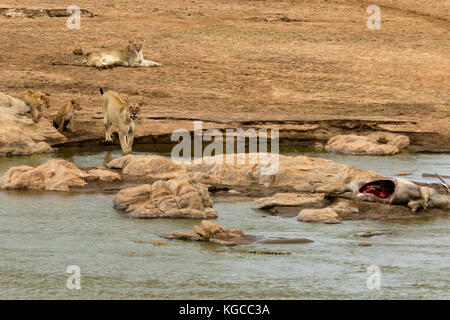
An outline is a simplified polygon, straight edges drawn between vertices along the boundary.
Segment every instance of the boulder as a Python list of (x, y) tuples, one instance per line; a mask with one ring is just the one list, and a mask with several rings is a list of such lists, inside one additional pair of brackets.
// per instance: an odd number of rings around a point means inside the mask
[(29, 107), (22, 101), (4, 94), (0, 92), (0, 156), (19, 155), (30, 155), (36, 153), (46, 153), (55, 151), (51, 148), (51, 144), (61, 143), (67, 140), (64, 136), (57, 131), (50, 120), (43, 118), (37, 123), (32, 122), (29, 113)]
[(299, 221), (308, 222), (320, 222), (330, 224), (337, 224), (341, 223), (341, 220), (340, 220), (338, 215), (333, 209), (329, 208), (324, 208), (322, 209), (305, 209), (301, 210), (297, 218)]
[(151, 185), (147, 184), (124, 189), (118, 192), (113, 201), (115, 209), (124, 210), (129, 217), (138, 218), (182, 218), (205, 219), (218, 218), (217, 212), (212, 208), (213, 204), (208, 191), (204, 186), (197, 184), (192, 184), (186, 180), (178, 179), (173, 179), (167, 181), (159, 180)]
[(117, 173), (109, 170), (101, 169), (92, 169), (87, 172), (86, 179), (86, 181), (93, 181), (108, 182), (121, 181), (121, 175)]
[(85, 186), (87, 184), (84, 179), (85, 174), (73, 164), (64, 160), (49, 160), (46, 163), (35, 168), (30, 166), (11, 167), (0, 179), (0, 189), (15, 189), (38, 190), (68, 191), (72, 188)]
[(330, 152), (350, 154), (360, 154), (383, 155), (390, 155), (399, 153), (401, 149), (407, 147), (410, 143), (409, 139), (407, 136), (384, 132), (377, 132), (367, 135), (369, 136), (347, 135), (339, 135), (331, 138), (326, 145), (325, 149)]
[(198, 241), (205, 241), (219, 244), (224, 245), (229, 245), (246, 244), (255, 241), (258, 237), (246, 235), (242, 230), (238, 229), (229, 229), (219, 225), (219, 224), (204, 220), (198, 225), (194, 226), (194, 232), (177, 232), (169, 234), (163, 234), (162, 236), (167, 239), (189, 240)]
[(354, 214), (359, 212), (359, 210), (357, 204), (352, 201), (347, 200), (343, 199), (339, 199), (334, 203), (330, 206), (330, 208), (341, 216)]
[(107, 164), (107, 168), (122, 169), (122, 174), (134, 176), (148, 176), (157, 179), (164, 179), (177, 178), (178, 175), (183, 172), (184, 167), (182, 164), (178, 164), (174, 162), (169, 158), (157, 155), (145, 155), (143, 156), (127, 155), (113, 160)]
[(309, 194), (287, 193), (277, 193), (270, 197), (261, 198), (253, 201), (252, 209), (267, 209), (272, 208), (276, 206), (291, 206), (314, 207), (321, 207), (325, 206), (329, 202), (325, 198), (325, 193)]

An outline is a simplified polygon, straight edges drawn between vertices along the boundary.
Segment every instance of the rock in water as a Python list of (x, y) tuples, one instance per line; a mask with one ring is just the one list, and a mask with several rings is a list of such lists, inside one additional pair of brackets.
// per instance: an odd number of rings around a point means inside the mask
[(28, 114), (29, 108), (23, 101), (4, 94), (0, 92), (0, 156), (13, 155), (30, 155), (36, 153), (41, 153), (54, 152), (49, 144), (65, 142), (66, 138), (56, 130), (48, 119), (42, 118), (38, 123), (34, 123)]
[(400, 149), (407, 147), (410, 143), (409, 139), (407, 136), (384, 132), (376, 132), (378, 133), (373, 133), (367, 136), (347, 135), (339, 135), (331, 138), (326, 145), (325, 149), (330, 152), (349, 154), (361, 154), (384, 155), (396, 154), (400, 152)]
[(169, 234), (163, 234), (162, 237), (172, 240), (173, 239), (183, 240), (204, 241), (215, 243), (222, 245), (233, 245), (248, 244), (256, 241), (257, 243), (264, 244), (300, 244), (313, 242), (313, 240), (302, 238), (264, 238), (261, 236), (247, 235), (240, 229), (229, 229), (215, 223), (209, 221), (203, 220), (200, 225), (196, 225), (193, 232), (177, 232)]
[(246, 235), (242, 230), (238, 229), (229, 229), (219, 225), (219, 224), (204, 220), (198, 225), (194, 226), (194, 232), (178, 232), (167, 234), (162, 235), (164, 238), (171, 239), (201, 241), (205, 241), (219, 244), (224, 245), (229, 245), (246, 244), (255, 241), (257, 238), (253, 236)]
[(197, 184), (192, 184), (186, 180), (178, 179), (174, 179), (166, 181), (160, 180), (151, 185), (146, 184), (130, 188), (123, 189), (117, 193), (113, 201), (115, 209), (124, 210), (128, 216), (135, 218), (182, 218), (205, 219), (218, 218), (217, 211), (212, 208), (213, 204), (208, 191), (204, 186)]
[(0, 189), (15, 189), (38, 190), (67, 191), (74, 187), (81, 187), (87, 185), (87, 184), (84, 180), (85, 173), (67, 160), (49, 160), (44, 164), (35, 168), (28, 166), (22, 166), (10, 168), (0, 179)]
[(324, 208), (322, 209), (305, 209), (301, 210), (297, 218), (299, 221), (308, 222), (320, 222), (328, 224), (337, 224), (341, 223), (341, 220), (340, 220), (338, 215), (333, 209), (329, 208)]
[[(293, 157), (280, 155), (250, 153), (243, 155), (241, 164), (235, 159), (230, 161), (223, 155), (202, 158), (189, 162), (175, 162), (167, 158), (159, 156), (144, 156), (128, 155), (114, 160), (108, 163), (107, 167), (121, 170), (124, 175), (135, 176), (140, 178), (144, 177), (150, 179), (184, 179), (214, 186), (257, 186), (261, 188), (290, 188), (299, 192), (318, 192), (325, 193), (344, 192), (349, 190), (348, 184), (355, 180), (383, 178), (375, 172), (370, 170), (360, 170), (350, 165), (341, 164), (325, 159), (302, 156)], [(268, 166), (263, 163), (268, 159), (271, 165), (276, 164), (276, 170), (271, 174), (263, 174), (262, 169)], [(262, 163), (251, 163), (251, 159), (259, 156), (264, 159)]]
[(94, 181), (109, 182), (120, 181), (122, 177), (118, 173), (103, 169), (92, 169), (88, 171), (86, 178), (87, 181)]
[(277, 193), (271, 197), (267, 197), (258, 199), (253, 202), (252, 208), (257, 209), (266, 209), (271, 208), (277, 206), (292, 206), (315, 207), (320, 207), (324, 206), (329, 202), (325, 198), (325, 193), (310, 194), (284, 193)]

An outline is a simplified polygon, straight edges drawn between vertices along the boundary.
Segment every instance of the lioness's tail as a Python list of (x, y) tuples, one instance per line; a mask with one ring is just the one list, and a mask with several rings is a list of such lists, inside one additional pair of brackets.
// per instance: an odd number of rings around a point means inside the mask
[(99, 89), (102, 96), (104, 94), (104, 90), (100, 87)]

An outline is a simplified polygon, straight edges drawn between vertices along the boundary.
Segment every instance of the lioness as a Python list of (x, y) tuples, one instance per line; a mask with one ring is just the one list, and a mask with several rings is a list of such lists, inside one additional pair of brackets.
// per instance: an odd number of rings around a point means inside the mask
[(144, 59), (142, 49), (144, 40), (130, 40), (129, 45), (125, 48), (121, 50), (110, 51), (100, 52), (92, 52), (87, 54), (86, 63), (89, 66), (93, 66), (97, 68), (104, 68), (116, 66), (133, 67), (152, 67), (161, 66), (161, 64), (157, 62)]
[(40, 92), (29, 90), (25, 93), (24, 101), (25, 103), (30, 109), (31, 117), (33, 121), (37, 123), (40, 118), (42, 117), (44, 110), (44, 109), (48, 109), (50, 107), (50, 103), (49, 94), (44, 94)]
[(53, 125), (57, 128), (59, 132), (63, 132), (64, 128), (68, 128), (70, 132), (74, 132), (75, 131), (74, 126), (74, 122), (73, 117), (76, 109), (78, 111), (82, 110), (78, 100), (74, 98), (73, 99), (61, 108), (56, 115), (53, 120)]
[(135, 125), (134, 121), (137, 119), (137, 115), (144, 103), (141, 98), (138, 102), (133, 101), (129, 98), (122, 99), (118, 93), (113, 91), (104, 92), (102, 88), (99, 89), (103, 97), (103, 107), (105, 131), (105, 140), (110, 142), (112, 141), (111, 134), (111, 124), (119, 128), (119, 138), (123, 154), (125, 155), (131, 153), (134, 137), (135, 129)]

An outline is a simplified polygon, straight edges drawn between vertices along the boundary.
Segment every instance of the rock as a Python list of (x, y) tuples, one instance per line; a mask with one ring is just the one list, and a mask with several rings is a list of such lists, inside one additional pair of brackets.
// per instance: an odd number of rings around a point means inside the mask
[(137, 240), (133, 242), (136, 242), (134, 243), (141, 244), (151, 244), (155, 246), (166, 246), (167, 244), (167, 243), (160, 241), (145, 241)]
[(371, 237), (375, 236), (384, 235), (384, 233), (382, 232), (365, 232), (358, 235), (361, 237)]
[(50, 144), (61, 143), (68, 140), (56, 130), (48, 119), (42, 118), (38, 123), (34, 123), (29, 116), (29, 107), (22, 101), (4, 94), (0, 92), (0, 156), (13, 155), (30, 155), (36, 153), (46, 153), (55, 151), (51, 148)]
[[(179, 178), (214, 186), (232, 186), (270, 188), (290, 188), (299, 192), (318, 192), (329, 193), (350, 191), (349, 183), (356, 180), (383, 178), (375, 172), (370, 170), (361, 170), (349, 165), (339, 164), (330, 160), (303, 156), (293, 157), (281, 155), (263, 154), (253, 154), (244, 154), (242, 163), (236, 162), (236, 157), (227, 163), (225, 156), (220, 155), (198, 159), (191, 162), (172, 162), (169, 158), (158, 156), (144, 156), (128, 155), (114, 160), (106, 165), (110, 168), (121, 169), (123, 174), (148, 179), (174, 179)], [(278, 167), (272, 174), (263, 171), (270, 163), (275, 167), (278, 162)], [(269, 163), (250, 163), (256, 157), (261, 157)]]
[(368, 247), (373, 245), (370, 243), (362, 242), (357, 244), (359, 245), (357, 246), (361, 246)]
[(180, 218), (209, 219), (218, 217), (216, 210), (212, 208), (213, 204), (207, 189), (199, 184), (192, 184), (185, 180), (176, 179), (165, 181), (159, 180), (151, 185), (146, 184), (130, 188), (122, 189), (115, 197), (113, 201), (115, 209), (124, 210), (128, 216), (135, 218)]
[(314, 145), (314, 151), (317, 152), (323, 152), (325, 148), (323, 144), (319, 142), (316, 142)]
[(292, 244), (307, 243), (311, 243), (315, 241), (305, 238), (269, 238), (267, 239), (263, 239), (258, 241), (258, 243), (263, 244)]
[(109, 182), (120, 181), (122, 177), (118, 173), (103, 169), (93, 169), (89, 170), (86, 177), (86, 181), (94, 181)]
[(403, 149), (410, 145), (410, 140), (408, 136), (399, 134), (395, 134), (390, 132), (376, 132), (368, 135), (368, 137), (374, 139), (377, 143), (382, 144), (386, 144), (394, 146), (400, 149)]
[(196, 225), (193, 232), (177, 232), (169, 234), (163, 234), (162, 237), (172, 240), (175, 239), (182, 240), (205, 241), (225, 245), (233, 245), (248, 244), (256, 241), (258, 244), (289, 244), (310, 243), (314, 241), (303, 238), (267, 238), (265, 239), (260, 236), (248, 235), (244, 233), (241, 229), (229, 229), (215, 223), (209, 221), (203, 220), (200, 225)]
[(354, 214), (359, 212), (357, 204), (351, 201), (342, 199), (339, 199), (339, 200), (330, 206), (330, 208), (341, 216), (342, 215), (347, 215)]
[(325, 148), (329, 152), (352, 154), (390, 155), (399, 153), (401, 149), (407, 147), (410, 143), (409, 139), (407, 136), (384, 132), (376, 132), (367, 136), (347, 135), (339, 135), (334, 137), (329, 140)]
[(405, 172), (401, 171), (403, 172), (396, 172), (395, 175), (398, 176), (408, 176), (412, 174), (411, 172)]
[(329, 202), (325, 198), (325, 193), (310, 194), (284, 193), (277, 193), (271, 197), (267, 197), (258, 199), (253, 202), (252, 209), (266, 209), (271, 208), (277, 206), (292, 206), (315, 207), (320, 207), (324, 206)]
[(113, 160), (107, 164), (108, 168), (122, 169), (122, 174), (136, 176), (150, 176), (158, 179), (171, 178), (176, 178), (178, 174), (182, 173), (184, 168), (182, 164), (178, 165), (169, 158), (157, 155), (147, 155), (143, 156), (127, 155)]
[(38, 190), (68, 191), (74, 187), (81, 187), (87, 184), (84, 180), (84, 172), (68, 161), (62, 160), (49, 160), (44, 164), (35, 168), (28, 166), (22, 166), (10, 168), (0, 179), (0, 189), (15, 189)]
[(203, 220), (200, 225), (196, 225), (193, 232), (177, 232), (170, 234), (166, 234), (162, 235), (163, 237), (171, 240), (173, 239), (186, 240), (201, 241), (205, 241), (219, 244), (224, 245), (229, 245), (246, 244), (255, 241), (258, 237), (246, 235), (242, 230), (238, 229), (229, 229), (222, 226), (218, 224), (209, 221)]
[(297, 218), (297, 220), (305, 222), (320, 222), (330, 224), (337, 224), (341, 223), (341, 220), (340, 220), (338, 215), (333, 209), (329, 208), (324, 208), (322, 209), (305, 209), (301, 210)]

